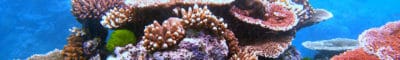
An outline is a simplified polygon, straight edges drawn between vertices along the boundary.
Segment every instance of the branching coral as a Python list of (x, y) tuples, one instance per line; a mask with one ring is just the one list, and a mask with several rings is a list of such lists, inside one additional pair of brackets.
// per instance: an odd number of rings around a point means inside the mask
[(188, 10), (185, 10), (181, 8), (174, 9), (174, 11), (178, 14), (180, 13), (182, 16), (182, 25), (183, 25), (185, 29), (208, 29), (212, 31), (215, 35), (219, 36), (219, 39), (225, 39), (228, 45), (230, 52), (229, 50), (230, 55), (234, 54), (239, 51), (237, 38), (235, 37), (233, 32), (228, 29), (227, 28), (228, 25), (222, 21), (225, 19), (219, 18), (219, 19), (215, 16), (208, 10), (207, 6), (202, 7), (202, 8), (197, 6), (199, 5), (194, 5), (193, 8), (191, 7), (188, 8)]
[(109, 9), (113, 9), (111, 8), (122, 6), (123, 2), (123, 0), (72, 0), (72, 11), (73, 15), (74, 15), (78, 18), (79, 22), (82, 22), (84, 20), (99, 20), (103, 14), (104, 15)]
[(143, 36), (144, 44), (143, 44), (146, 48), (147, 50), (152, 51), (161, 49), (165, 49), (173, 46), (181, 41), (185, 35), (185, 31), (183, 27), (180, 23), (180, 19), (176, 18), (170, 18), (161, 25), (156, 21), (154, 21), (154, 23), (150, 25), (146, 26), (145, 32), (145, 36)]
[(131, 7), (123, 7), (121, 8), (116, 8), (112, 9), (102, 17), (102, 21), (100, 22), (104, 27), (109, 28), (117, 28), (123, 25), (127, 25), (125, 24), (129, 22), (134, 22), (134, 20), (137, 20), (133, 17), (137, 14), (135, 14), (135, 10), (132, 10), (135, 8)]
[(84, 31), (83, 33), (80, 29), (76, 28), (74, 28), (70, 30), (72, 34), (70, 36), (68, 39), (68, 43), (65, 47), (64, 45), (64, 49), (61, 54), (66, 58), (63, 59), (68, 60), (82, 60), (86, 59), (86, 58), (83, 53), (82, 45), (83, 41), (82, 37), (84, 33)]

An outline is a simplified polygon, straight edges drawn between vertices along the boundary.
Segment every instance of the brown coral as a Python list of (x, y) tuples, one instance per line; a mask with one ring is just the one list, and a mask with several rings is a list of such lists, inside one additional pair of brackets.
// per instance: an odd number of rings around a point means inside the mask
[(229, 52), (230, 55), (235, 54), (240, 51), (238, 47), (238, 42), (236, 37), (235, 37), (233, 32), (228, 29), (227, 28), (227, 24), (225, 23), (223, 23), (223, 19), (221, 18), (219, 18), (219, 19), (215, 16), (208, 10), (207, 6), (201, 7), (203, 8), (198, 7), (198, 5), (194, 5), (192, 9), (192, 7), (190, 7), (186, 10), (181, 8), (174, 9), (175, 12), (182, 15), (182, 25), (183, 25), (185, 29), (208, 29), (212, 31), (215, 35), (219, 36), (219, 39), (223, 39), (227, 40), (228, 47), (230, 51)]
[(330, 60), (379, 60), (379, 58), (377, 56), (367, 53), (362, 49), (364, 48), (357, 48), (359, 49), (350, 50), (343, 53), (339, 55), (337, 55), (331, 58), (333, 59)]
[(79, 22), (83, 22), (83, 20), (99, 20), (103, 14), (104, 15), (109, 9), (113, 9), (112, 8), (121, 6), (123, 4), (122, 1), (124, 0), (72, 0), (72, 11), (73, 15), (77, 17)]
[(236, 54), (231, 57), (230, 56), (230, 60), (258, 60), (258, 58), (254, 52), (250, 51), (249, 51), (245, 49), (246, 50), (242, 50)]
[(72, 33), (68, 39), (68, 43), (65, 47), (64, 45), (64, 49), (61, 53), (64, 57), (65, 60), (82, 60), (87, 59), (84, 56), (82, 46), (83, 40), (82, 35), (84, 34), (80, 29), (74, 28), (71, 30), (70, 30)]
[(165, 49), (173, 46), (180, 42), (184, 37), (185, 35), (185, 30), (184, 30), (182, 25), (178, 22), (180, 22), (180, 19), (176, 18), (170, 18), (164, 22), (163, 25), (161, 25), (156, 21), (154, 21), (154, 23), (145, 27), (147, 28), (144, 30), (145, 36), (143, 36), (144, 44), (143, 44), (146, 48), (148, 50), (151, 52), (152, 51), (161, 49)]
[(364, 49), (367, 53), (374, 54), (380, 58), (381, 59), (400, 59), (400, 44), (397, 43), (400, 43), (400, 21), (395, 21), (397, 22), (390, 22), (383, 26), (379, 28), (374, 28), (364, 31), (359, 37), (359, 39), (358, 39), (361, 45), (360, 46), (364, 47)]
[(120, 8), (116, 8), (112, 9), (107, 13), (102, 18), (101, 24), (105, 27), (113, 29), (113, 28), (117, 28), (123, 25), (127, 25), (125, 24), (129, 22), (134, 22), (136, 20), (134, 16), (135, 16), (135, 12), (133, 7), (124, 7)]
[(269, 37), (260, 37), (257, 39), (252, 39), (248, 41), (250, 42), (242, 42), (245, 43), (243, 49), (246, 49), (255, 53), (256, 55), (270, 58), (276, 58), (288, 48), (291, 44), (293, 37), (292, 35), (275, 35), (277, 36)]

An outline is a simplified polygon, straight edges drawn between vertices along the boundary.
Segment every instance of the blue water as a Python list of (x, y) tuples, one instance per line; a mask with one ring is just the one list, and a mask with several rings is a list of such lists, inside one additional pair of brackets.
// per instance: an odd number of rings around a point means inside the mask
[[(80, 27), (80, 25), (75, 19), (71, 12), (70, 13), (71, 4), (70, 0), (0, 0), (0, 46), (2, 46), (0, 49), (0, 59), (3, 60), (20, 59), (24, 59), (34, 54), (43, 54), (56, 48), (63, 49), (63, 47), (66, 43), (66, 38), (69, 34), (68, 29), (74, 26)], [(391, 21), (400, 20), (400, 6), (397, 4), (400, 4), (400, 0), (310, 0), (311, 5), (315, 8), (321, 8), (326, 9), (334, 14), (334, 17), (324, 22), (303, 29), (297, 32), (296, 37), (293, 43), (301, 52), (303, 56), (308, 57), (312, 57), (315, 53), (315, 51), (309, 50), (301, 46), (301, 42), (309, 40), (313, 41), (318, 40), (330, 39), (339, 37), (356, 39), (360, 33), (366, 29), (373, 27), (378, 27), (385, 24), (386, 22)]]

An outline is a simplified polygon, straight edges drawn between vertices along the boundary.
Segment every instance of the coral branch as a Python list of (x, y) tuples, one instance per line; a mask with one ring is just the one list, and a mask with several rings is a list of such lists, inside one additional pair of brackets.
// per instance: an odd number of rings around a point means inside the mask
[(84, 20), (99, 20), (103, 14), (104, 15), (109, 9), (113, 9), (111, 8), (122, 6), (122, 0), (72, 0), (72, 11), (73, 15), (77, 17), (78, 19), (78, 21), (82, 22)]
[(149, 50), (150, 52), (155, 50), (164, 49), (174, 46), (178, 43), (183, 39), (185, 35), (185, 31), (180, 23), (180, 19), (176, 18), (169, 18), (168, 20), (163, 23), (163, 25), (161, 25), (156, 21), (154, 21), (154, 23), (145, 27), (147, 28), (144, 30), (145, 34), (145, 36), (143, 36), (144, 44), (144, 45), (148, 51)]
[(70, 36), (68, 39), (68, 43), (65, 47), (64, 45), (64, 49), (61, 53), (64, 57), (65, 60), (83, 60), (87, 58), (85, 57), (84, 56), (82, 47), (83, 39), (82, 37), (84, 33), (79, 29), (74, 27), (74, 28), (70, 30), (72, 34)]
[(135, 11), (133, 7), (125, 7), (121, 8), (116, 8), (112, 9), (102, 17), (102, 21), (100, 22), (104, 27), (114, 29), (112, 28), (117, 28), (123, 25), (125, 25), (130, 22), (134, 22), (136, 20), (135, 16), (135, 14), (136, 16)]

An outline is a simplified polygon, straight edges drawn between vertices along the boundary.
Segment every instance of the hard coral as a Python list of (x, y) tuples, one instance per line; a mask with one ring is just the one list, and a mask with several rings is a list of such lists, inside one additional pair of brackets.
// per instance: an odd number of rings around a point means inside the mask
[(400, 43), (400, 21), (395, 21), (397, 22), (390, 22), (383, 26), (379, 28), (374, 28), (364, 31), (359, 37), (359, 39), (358, 39), (361, 45), (360, 46), (364, 47), (364, 49), (367, 53), (374, 54), (380, 58), (381, 59), (400, 59), (400, 44), (397, 43)]
[(112, 33), (108, 42), (107, 43), (106, 47), (108, 51), (114, 51), (115, 47), (120, 46), (124, 46), (128, 44), (135, 44), (137, 39), (136, 38), (133, 32), (130, 31), (125, 29), (118, 29), (116, 30)]
[(82, 45), (83, 41), (82, 37), (84, 33), (79, 29), (78, 28), (74, 28), (70, 30), (72, 34), (70, 36), (68, 39), (68, 44), (64, 46), (64, 50), (61, 53), (64, 57), (65, 60), (82, 60), (86, 59), (86, 58), (83, 53)]
[(120, 8), (116, 8), (112, 9), (102, 17), (102, 21), (99, 23), (103, 24), (101, 25), (107, 28), (112, 28), (110, 29), (121, 27), (119, 26), (125, 25), (130, 22), (134, 22), (136, 20), (135, 17), (136, 13), (135, 15), (135, 11), (133, 7), (124, 7)]
[(174, 18), (169, 18), (168, 20), (163, 23), (163, 25), (161, 25), (156, 21), (154, 21), (154, 23), (150, 25), (146, 26), (145, 32), (145, 36), (142, 37), (144, 41), (144, 44), (143, 44), (146, 48), (146, 49), (150, 51), (150, 52), (156, 50), (165, 49), (171, 47), (176, 45), (174, 44), (177, 44), (182, 40), (185, 35), (185, 31), (183, 27), (180, 23), (180, 20), (182, 19)]
[(332, 59), (330, 60), (378, 60), (380, 59), (376, 56), (365, 52), (363, 48), (357, 48), (357, 49), (346, 51), (346, 52), (336, 56), (332, 57)]
[(84, 20), (99, 20), (103, 14), (104, 15), (109, 9), (113, 9), (111, 8), (122, 6), (122, 5), (123, 0), (71, 0), (72, 2), (72, 11), (73, 15), (77, 17), (80, 23), (81, 22)]

